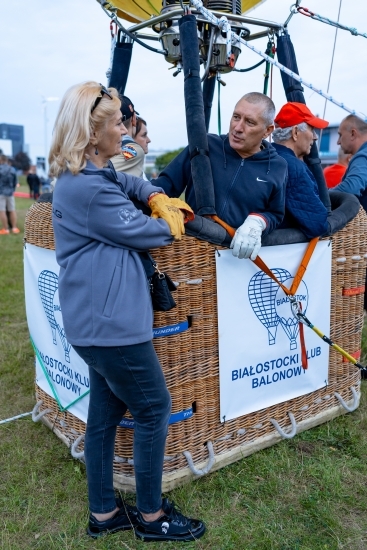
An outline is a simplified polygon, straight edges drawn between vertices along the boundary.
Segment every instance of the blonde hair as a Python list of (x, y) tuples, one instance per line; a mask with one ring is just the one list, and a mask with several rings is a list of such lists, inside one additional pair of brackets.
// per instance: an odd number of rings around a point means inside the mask
[(96, 99), (101, 95), (101, 83), (90, 81), (75, 85), (68, 89), (62, 100), (54, 127), (49, 157), (50, 177), (58, 177), (63, 171), (70, 170), (75, 176), (86, 166), (85, 150), (90, 143), (90, 138), (94, 132), (103, 130), (108, 120), (122, 106), (116, 88), (108, 88), (109, 93), (113, 96), (112, 100), (104, 93), (97, 107), (93, 109)]

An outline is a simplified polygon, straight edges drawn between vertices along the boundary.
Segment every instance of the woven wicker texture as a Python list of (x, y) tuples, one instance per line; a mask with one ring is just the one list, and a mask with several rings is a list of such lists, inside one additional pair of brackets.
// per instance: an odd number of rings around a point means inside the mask
[[(166, 446), (164, 472), (177, 471), (188, 465), (182, 451), (190, 451), (195, 463), (207, 460), (207, 441), (213, 442), (216, 455), (275, 432), (269, 418), (276, 419), (283, 429), (290, 425), (288, 412), (292, 412), (297, 423), (314, 416), (338, 404), (333, 392), (338, 392), (346, 400), (351, 399), (351, 386), (359, 388), (360, 376), (359, 370), (343, 360), (342, 356), (330, 349), (329, 386), (312, 393), (224, 423), (219, 423), (219, 375), (215, 260), (215, 245), (184, 236), (181, 241), (171, 246), (151, 251), (161, 270), (166, 271), (175, 282), (179, 283), (175, 298), (178, 307), (166, 313), (160, 312), (155, 314), (154, 326), (159, 327), (176, 324), (189, 318), (191, 325), (189, 330), (180, 334), (155, 339), (154, 344), (162, 366), (172, 398), (174, 413), (193, 406), (195, 413), (191, 418), (170, 426)], [(360, 352), (363, 321), (363, 287), (365, 283), (367, 252), (367, 217), (362, 207), (357, 217), (333, 238), (331, 316), (331, 338), (342, 347), (354, 355)], [(55, 249), (51, 220), (52, 205), (47, 203), (35, 203), (28, 212), (25, 225), (25, 241), (44, 248)], [(49, 408), (53, 411), (47, 414), (47, 419), (61, 431), (71, 444), (85, 429), (84, 423), (68, 412), (59, 412), (55, 400), (36, 386), (36, 400), (43, 400), (42, 410)], [(116, 440), (114, 469), (117, 474), (134, 475), (132, 443), (134, 430), (119, 428)]]

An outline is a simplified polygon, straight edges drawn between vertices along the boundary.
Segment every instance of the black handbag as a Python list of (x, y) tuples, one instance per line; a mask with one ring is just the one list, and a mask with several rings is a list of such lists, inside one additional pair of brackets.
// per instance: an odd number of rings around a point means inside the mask
[(155, 311), (168, 311), (177, 306), (171, 292), (177, 290), (175, 285), (168, 275), (164, 272), (160, 272), (156, 263), (153, 264), (156, 270), (151, 278), (150, 285), (151, 294), (153, 309)]
[(157, 264), (149, 253), (143, 252), (139, 254), (145, 270), (150, 288), (153, 310), (156, 311), (168, 311), (176, 307), (176, 303), (171, 293), (173, 291), (177, 290), (176, 286), (167, 274), (159, 270)]

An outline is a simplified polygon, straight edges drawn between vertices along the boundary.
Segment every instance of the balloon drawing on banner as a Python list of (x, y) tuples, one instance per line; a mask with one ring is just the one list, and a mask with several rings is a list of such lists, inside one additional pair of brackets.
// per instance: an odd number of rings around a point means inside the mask
[[(299, 320), (293, 315), (289, 298), (279, 286), (275, 299), (275, 304), (276, 312), (279, 318), (282, 327), (290, 340), (290, 349), (293, 350), (297, 348), (297, 339), (299, 332)], [(304, 314), (306, 312), (308, 304), (308, 289), (303, 280), (298, 287), (296, 297), (297, 301), (300, 305)], [(285, 287), (290, 288), (294, 279), (292, 277), (284, 281)]]
[[(277, 327), (281, 321), (277, 313), (275, 306), (275, 298), (279, 288), (278, 284), (274, 281), (262, 271), (259, 271), (250, 279), (248, 287), (248, 293), (250, 304), (255, 314), (261, 323), (267, 328), (269, 345), (275, 344), (276, 339)], [(291, 275), (287, 270), (280, 268), (270, 269), (281, 283), (289, 279)]]
[(71, 346), (68, 342), (66, 338), (62, 320), (61, 309), (58, 298), (58, 276), (54, 272), (47, 270), (43, 270), (40, 274), (38, 280), (38, 287), (43, 307), (51, 328), (54, 345), (57, 345), (56, 333), (58, 333), (64, 350), (66, 362), (70, 362), (70, 354), (69, 354)]

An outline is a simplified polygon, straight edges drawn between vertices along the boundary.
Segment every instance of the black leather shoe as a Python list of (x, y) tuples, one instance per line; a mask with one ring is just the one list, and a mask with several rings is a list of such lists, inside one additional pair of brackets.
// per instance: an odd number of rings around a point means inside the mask
[(135, 529), (136, 536), (146, 542), (155, 541), (191, 541), (199, 538), (205, 533), (205, 524), (199, 520), (186, 517), (176, 508), (173, 502), (171, 504), (167, 499), (163, 499), (162, 506), (164, 513), (158, 520), (151, 522), (145, 521), (139, 511), (137, 515), (138, 520), (138, 524)]
[(91, 513), (89, 517), (89, 523), (87, 529), (87, 534), (93, 538), (97, 538), (103, 535), (116, 532), (122, 530), (127, 530), (132, 529), (138, 524), (137, 516), (138, 512), (136, 507), (129, 505), (119, 498), (115, 501), (120, 508), (110, 519), (103, 521), (98, 521)]

